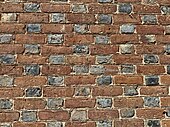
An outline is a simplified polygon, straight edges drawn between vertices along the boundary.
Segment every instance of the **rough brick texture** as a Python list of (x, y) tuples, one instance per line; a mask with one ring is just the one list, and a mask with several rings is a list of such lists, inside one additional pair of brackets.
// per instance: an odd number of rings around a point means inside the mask
[(0, 127), (170, 127), (170, 27), (170, 0), (0, 0)]

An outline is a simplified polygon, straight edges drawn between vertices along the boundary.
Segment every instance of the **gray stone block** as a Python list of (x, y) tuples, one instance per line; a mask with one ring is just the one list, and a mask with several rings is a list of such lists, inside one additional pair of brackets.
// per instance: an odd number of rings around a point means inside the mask
[(53, 76), (49, 76), (48, 79), (48, 84), (52, 86), (60, 86), (64, 84), (64, 77), (58, 76), (57, 77)]
[(110, 85), (112, 82), (112, 77), (110, 76), (100, 76), (102, 77), (98, 77), (97, 80), (97, 84), (100, 85)]
[(158, 97), (144, 97), (144, 105), (148, 107), (159, 107), (159, 105), (160, 101)]
[(40, 50), (39, 45), (35, 44), (25, 44), (25, 53), (28, 54), (39, 54), (40, 52)]
[(89, 32), (88, 31), (88, 26), (85, 24), (80, 25), (82, 24), (75, 24), (74, 27), (74, 31), (77, 33), (81, 33), (81, 34)]
[(107, 36), (101, 35), (99, 35), (95, 37), (95, 43), (98, 44), (108, 44), (109, 42), (109, 37)]
[(100, 3), (108, 3), (112, 2), (112, 0), (96, 0)]
[(165, 50), (166, 54), (168, 54), (169, 56), (170, 52), (170, 45), (168, 45), (170, 44), (166, 45)]
[(119, 112), (121, 112), (121, 117), (124, 118), (130, 118), (134, 116), (135, 115), (135, 111), (132, 109), (123, 109)]
[(42, 92), (41, 88), (37, 87), (29, 87), (26, 91), (26, 97), (41, 97), (42, 93)]
[(100, 74), (104, 74), (105, 71), (105, 67), (101, 65), (91, 65), (90, 69), (90, 73), (93, 74), (97, 75)]
[(127, 74), (132, 73), (136, 72), (135, 71), (135, 67), (132, 65), (124, 64), (126, 65), (121, 65), (121, 73)]
[(132, 12), (132, 8), (131, 4), (126, 3), (128, 4), (126, 4), (125, 2), (124, 4), (120, 4), (118, 9), (120, 13), (125, 13), (130, 14)]
[(51, 34), (49, 35), (48, 36), (48, 44), (62, 44), (64, 41), (64, 36), (61, 34)]
[(148, 55), (144, 55), (144, 62), (147, 64), (151, 64), (158, 63), (158, 56), (151, 54), (146, 54)]
[(30, 33), (37, 33), (41, 32), (41, 25), (39, 24), (27, 24), (27, 32)]
[(161, 127), (160, 122), (159, 120), (148, 120), (147, 123), (147, 127)]
[(1, 34), (0, 37), (0, 43), (10, 43), (11, 42), (13, 37), (12, 34)]
[(124, 93), (126, 96), (131, 96), (138, 95), (137, 86), (125, 86)]
[(132, 54), (134, 51), (134, 45), (132, 44), (121, 44), (120, 47), (121, 54)]
[(0, 55), (0, 63), (5, 64), (13, 64), (15, 61), (15, 56), (11, 54), (2, 54), (4, 55)]
[(86, 5), (80, 4), (76, 4), (72, 6), (72, 11), (75, 13), (83, 13), (87, 12), (87, 8)]
[(26, 75), (39, 75), (40, 73), (40, 69), (39, 65), (26, 65), (25, 67), (25, 71)]
[(75, 89), (75, 96), (89, 96), (90, 94), (90, 88), (86, 87), (79, 87)]
[(73, 48), (73, 52), (77, 54), (88, 54), (89, 52), (89, 47), (84, 45), (77, 45)]
[(52, 64), (64, 64), (65, 62), (65, 60), (64, 55), (51, 55), (49, 58), (49, 63)]
[(62, 122), (48, 122), (47, 125), (47, 127), (64, 127)]
[(48, 109), (61, 109), (59, 108), (63, 107), (64, 101), (62, 98), (49, 98), (47, 102)]
[(82, 110), (73, 110), (72, 114), (71, 112), (72, 118), (72, 120), (75, 121), (85, 122), (87, 119), (87, 112)]
[(161, 9), (161, 13), (165, 15), (170, 14), (170, 7), (168, 6), (161, 6), (160, 9)]
[(143, 17), (142, 15), (142, 20), (144, 24), (157, 24), (157, 20), (156, 15), (144, 15)]
[(105, 24), (111, 24), (112, 22), (112, 16), (111, 15), (103, 14), (99, 14), (98, 17), (98, 23)]
[(37, 115), (35, 111), (22, 111), (21, 116), (22, 121), (27, 122), (33, 122), (37, 121)]
[(0, 99), (0, 109), (11, 109), (13, 105), (12, 101), (11, 101), (8, 99)]
[(150, 86), (151, 85), (159, 85), (159, 77), (157, 76), (151, 75), (149, 76), (145, 76), (145, 81), (146, 85)]
[(13, 81), (14, 79), (12, 77), (8, 76), (0, 76), (0, 86), (11, 87), (13, 86)]
[(24, 4), (24, 10), (27, 12), (36, 12), (40, 11), (40, 4), (36, 3), (28, 3)]
[(97, 99), (97, 104), (99, 108), (111, 108), (112, 106), (112, 99), (110, 98), (101, 98)]
[(90, 72), (89, 71), (89, 67), (86, 65), (74, 65), (73, 68), (73, 72), (77, 73), (75, 74), (81, 74)]
[(125, 24), (121, 26), (121, 33), (126, 34), (133, 34), (135, 30), (135, 25), (127, 24)]
[(97, 127), (112, 127), (112, 122), (107, 120), (102, 120), (104, 121), (98, 121), (97, 123)]
[(55, 13), (51, 14), (51, 22), (58, 23), (64, 23), (65, 21), (65, 15), (61, 13)]
[(97, 63), (102, 64), (108, 64), (112, 62), (112, 56), (110, 55), (102, 55), (104, 56), (101, 55), (99, 56), (97, 56), (96, 59), (97, 59)]

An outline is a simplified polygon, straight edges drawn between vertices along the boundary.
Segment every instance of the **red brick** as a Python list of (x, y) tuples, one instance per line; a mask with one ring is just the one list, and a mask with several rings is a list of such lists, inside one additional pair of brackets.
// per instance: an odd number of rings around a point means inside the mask
[(63, 43), (67, 46), (70, 46), (80, 44), (87, 44), (85, 45), (93, 43), (94, 39), (92, 35), (80, 35), (68, 34), (66, 35), (65, 36), (65, 43)]
[(160, 34), (161, 35), (162, 34), (163, 35), (165, 30), (163, 26), (159, 26), (155, 25), (154, 26), (150, 25), (140, 25), (136, 27), (136, 30), (138, 34)]
[(161, 55), (159, 56), (160, 62), (160, 64), (170, 64), (170, 56), (168, 55)]
[(23, 64), (46, 64), (47, 62), (47, 57), (37, 56), (39, 55), (33, 56), (35, 55), (30, 56), (24, 55), (18, 55), (17, 59), (18, 63)]
[(8, 66), (0, 65), (0, 75), (14, 75), (18, 76), (22, 75), (23, 71), (23, 70), (22, 66)]
[(47, 75), (59, 74), (60, 75), (66, 75), (71, 73), (71, 67), (66, 65), (52, 65), (50, 66), (43, 66), (42, 69), (42, 74)]
[(42, 55), (46, 55), (57, 54), (72, 54), (73, 53), (73, 49), (71, 47), (57, 46), (50, 46), (44, 45), (43, 47), (42, 45), (41, 51)]
[(45, 109), (46, 104), (45, 100), (41, 99), (15, 99), (14, 102), (14, 109), (17, 110), (25, 109), (30, 110)]
[(90, 110), (88, 111), (88, 115), (89, 119), (93, 120), (97, 120), (110, 119), (111, 120), (119, 117), (119, 115), (118, 110), (110, 109), (112, 110), (106, 109), (108, 110)]
[(116, 5), (110, 4), (105, 4), (101, 5), (97, 4), (89, 4), (88, 9), (89, 13), (96, 13), (94, 14), (99, 13), (108, 13), (112, 14), (112, 13), (116, 12), (117, 8)]
[(170, 39), (170, 35), (156, 35), (156, 40), (158, 43), (159, 44), (169, 44)]
[(123, 94), (123, 88), (118, 86), (109, 86), (105, 87), (107, 86), (103, 87), (101, 86), (99, 87), (93, 87), (92, 91), (92, 95), (95, 96), (118, 96)]
[(167, 96), (168, 94), (168, 87), (164, 86), (143, 86), (141, 87), (140, 88), (140, 94), (142, 95), (157, 96)]
[(70, 87), (61, 88), (63, 87), (60, 88), (56, 87), (58, 88), (46, 87), (44, 89), (44, 94), (43, 92), (44, 97), (72, 97), (74, 93), (74, 89)]
[(129, 76), (123, 75), (125, 76), (121, 75), (116, 75), (115, 78), (115, 83), (116, 85), (123, 84), (130, 85), (131, 84), (135, 84), (142, 85), (143, 83), (143, 77), (139, 75), (127, 75)]
[(24, 90), (20, 88), (1, 88), (0, 90), (0, 94), (1, 98), (9, 98), (22, 97), (24, 94)]
[(163, 54), (164, 52), (164, 47), (161, 45), (140, 45), (136, 46), (136, 53), (139, 54)]
[(162, 85), (169, 85), (170, 83), (170, 76), (168, 75), (164, 75), (160, 76), (160, 81)]
[(80, 99), (76, 98), (71, 98), (73, 99), (66, 99), (65, 102), (65, 108), (94, 108), (95, 106), (95, 99), (88, 99), (78, 98)]
[(124, 119), (120, 120), (116, 120), (114, 123), (115, 127), (143, 127), (144, 125), (144, 121), (141, 119)]
[(77, 85), (75, 86), (80, 85), (86, 85), (95, 84), (95, 81), (96, 77), (94, 76), (66, 76), (65, 79), (65, 84), (69, 86), (73, 85)]
[(113, 55), (113, 59), (116, 64), (141, 64), (142, 62), (142, 57), (139, 55), (121, 55), (117, 54), (119, 55)]
[(112, 45), (91, 45), (90, 48), (91, 55), (95, 55), (104, 54), (104, 55), (111, 54), (116, 54), (118, 51), (118, 46)]
[(46, 111), (41, 111), (38, 113), (40, 121), (41, 120), (52, 120), (65, 121), (69, 120), (70, 116), (68, 112), (69, 111), (59, 110), (55, 111), (51, 111), (45, 110)]
[(49, 33), (47, 34), (52, 33), (63, 33), (64, 31), (63, 32), (64, 25), (60, 24), (42, 24), (42, 33)]
[(161, 107), (170, 107), (170, 97), (161, 97), (160, 102), (161, 100)]
[(134, 13), (143, 14), (153, 13), (157, 13), (160, 14), (161, 12), (160, 11), (160, 7), (156, 5), (152, 6), (148, 5), (144, 5), (136, 4), (133, 6), (133, 9)]
[(140, 65), (142, 66), (137, 66), (137, 72), (138, 74), (151, 75), (157, 75), (165, 73), (165, 70), (164, 66), (158, 65), (152, 65), (154, 66), (150, 65)]
[(23, 4), (17, 3), (1, 3), (0, 6), (0, 12), (8, 12), (6, 13), (13, 12), (23, 12)]
[(24, 52), (24, 48), (23, 45), (19, 44), (2, 44), (4, 45), (0, 45), (0, 54), (9, 54), (7, 53), (12, 54), (22, 54)]
[(47, 124), (38, 122), (34, 123), (36, 122), (32, 123), (24, 122), (25, 123), (21, 122), (15, 122), (14, 124), (13, 122), (13, 127), (46, 127), (46, 125)]
[(89, 27), (91, 33), (96, 33), (96, 34), (100, 33), (103, 34), (101, 33), (106, 34), (115, 34), (119, 33), (119, 25), (90, 25), (90, 29)]
[(69, 127), (96, 127), (96, 126), (95, 122), (90, 122), (92, 121), (84, 123), (80, 122), (66, 122), (66, 125), (64, 126)]
[(170, 120), (168, 119), (164, 119), (166, 120), (162, 120), (162, 127), (169, 127), (170, 125)]
[(139, 3), (143, 0), (117, 0), (117, 2), (124, 3)]
[(19, 22), (24, 23), (48, 23), (48, 14), (46, 13), (22, 13), (20, 14), (19, 15)]
[(123, 24), (129, 23), (136, 24), (141, 24), (142, 23), (139, 16), (136, 14), (126, 15), (128, 14), (117, 14), (115, 15), (114, 13), (113, 18), (114, 25), (115, 24), (120, 24), (118, 25)]
[(14, 81), (14, 83), (17, 87), (24, 88), (22, 87), (36, 86), (43, 86), (47, 84), (47, 80), (45, 76), (33, 76), (35, 77), (31, 76), (23, 76), (21, 77), (16, 77)]
[(19, 112), (10, 111), (12, 112), (9, 111), (7, 112), (0, 112), (0, 120), (1, 124), (3, 122), (9, 122), (18, 121), (19, 119), (19, 115), (20, 117)]
[(23, 24), (16, 24), (12, 23), (14, 24), (0, 24), (0, 33), (18, 33), (16, 34), (21, 33), (25, 33), (25, 25)]
[(138, 40), (139, 42), (138, 35), (134, 34), (136, 35), (128, 35), (114, 34), (116, 35), (112, 35), (111, 38), (111, 43), (114, 44), (123, 44), (128, 42), (132, 43), (136, 43), (134, 44), (139, 43)]
[(70, 0), (71, 3), (95, 3), (97, 1), (95, 0)]
[(84, 64), (88, 65), (91, 64), (95, 64), (95, 57), (93, 56), (80, 56), (73, 55), (69, 56), (66, 56), (66, 63), (73, 65), (79, 65)]
[(69, 23), (85, 23), (90, 24), (91, 23), (95, 23), (95, 16), (92, 14), (68, 14), (67, 13), (66, 18)]
[(170, 16), (159, 15), (158, 18), (158, 22), (161, 24), (165, 25), (169, 25), (170, 23)]
[(63, 12), (69, 12), (70, 10), (70, 5), (68, 4), (57, 4), (43, 3), (41, 6), (42, 13), (43, 12), (56, 12), (54, 13), (59, 12), (65, 13)]
[(150, 119), (154, 119), (152, 118), (156, 119), (160, 119), (165, 117), (164, 113), (164, 109), (156, 108), (149, 109), (145, 108), (146, 109), (137, 109), (136, 112), (136, 116), (139, 118)]
[(143, 101), (142, 97), (133, 97), (129, 98), (125, 97), (118, 97), (120, 98), (115, 98), (114, 101), (114, 106), (118, 108), (139, 108), (143, 107)]
[(119, 73), (119, 69), (117, 65), (104, 65), (105, 69), (105, 70), (104, 74), (107, 75), (111, 75), (118, 74)]
[(46, 35), (40, 34), (35, 35), (37, 34), (17, 34), (16, 37), (16, 43), (29, 44), (44, 44), (45, 43), (45, 39)]

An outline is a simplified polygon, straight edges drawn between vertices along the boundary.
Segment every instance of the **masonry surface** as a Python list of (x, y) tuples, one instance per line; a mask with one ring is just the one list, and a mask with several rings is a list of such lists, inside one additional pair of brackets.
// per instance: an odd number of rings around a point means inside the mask
[(169, 88), (170, 84), (170, 0), (0, 0), (0, 127), (170, 127), (170, 92)]

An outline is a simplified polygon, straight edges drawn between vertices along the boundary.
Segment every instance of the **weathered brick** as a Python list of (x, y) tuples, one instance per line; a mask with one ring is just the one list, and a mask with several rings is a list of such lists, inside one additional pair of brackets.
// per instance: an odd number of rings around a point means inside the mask
[(106, 36), (99, 35), (95, 37), (95, 43), (98, 44), (108, 44), (109, 42), (109, 38), (110, 37)]
[(137, 86), (125, 86), (124, 90), (124, 94), (127, 96), (131, 96), (138, 95), (137, 87), (138, 88)]
[(132, 109), (122, 109), (121, 111), (120, 109), (121, 117), (126, 118), (130, 118), (134, 116), (135, 115), (135, 111)]
[(27, 32), (32, 33), (39, 33), (41, 30), (41, 25), (39, 24), (28, 24), (27, 27)]
[(14, 13), (9, 13), (5, 14), (5, 13), (1, 15), (1, 21), (4, 22), (16, 22), (17, 20), (17, 15)]
[(89, 67), (85, 65), (74, 65), (73, 68), (73, 72), (77, 73), (75, 74), (81, 74), (90, 72), (89, 71)]
[(49, 109), (60, 109), (62, 106), (63, 108), (64, 100), (61, 98), (48, 98), (47, 103), (48, 110)]
[(73, 14), (74, 13), (83, 13), (87, 12), (87, 8), (86, 5), (80, 4), (74, 4), (72, 7)]
[(132, 73), (136, 72), (135, 71), (135, 67), (133, 65), (129, 65), (128, 64), (124, 65), (121, 65), (121, 73), (127, 74)]
[(159, 107), (159, 104), (160, 102), (158, 97), (144, 97), (144, 105), (148, 107)]
[(156, 15), (146, 15), (142, 16), (143, 25), (144, 24), (157, 24), (157, 20)]
[(40, 11), (40, 5), (37, 3), (28, 3), (24, 4), (24, 10), (27, 12), (36, 12)]
[(159, 120), (148, 120), (147, 122), (147, 126), (150, 127), (161, 127), (160, 122)]
[(134, 33), (135, 29), (135, 26), (133, 25), (125, 24), (121, 26), (121, 33), (124, 34), (130, 34)]
[(103, 76), (105, 75), (102, 76), (97, 78), (97, 84), (100, 85), (110, 85), (112, 82), (112, 77), (110, 76)]
[(65, 60), (64, 56), (62, 55), (51, 55), (49, 58), (49, 63), (52, 64), (64, 64)]
[(145, 81), (146, 85), (150, 85), (148, 86), (153, 85), (159, 85), (159, 77), (157, 76), (145, 76)]
[(5, 64), (13, 64), (15, 61), (15, 56), (10, 54), (3, 54), (5, 55), (0, 55), (0, 63)]
[(155, 43), (156, 41), (155, 35), (143, 35), (145, 36), (141, 35), (141, 41), (145, 43)]
[(42, 92), (41, 88), (37, 87), (29, 87), (26, 91), (26, 97), (41, 97), (42, 93)]
[(47, 127), (63, 127), (63, 123), (61, 122), (48, 122), (47, 125)]
[(4, 87), (2, 86), (8, 87), (12, 87), (13, 85), (13, 81), (14, 79), (12, 77), (8, 76), (0, 76), (0, 86)]
[(111, 15), (101, 14), (99, 15), (98, 16), (98, 23), (105, 24), (111, 24), (112, 22), (112, 16)]
[(82, 110), (73, 110), (72, 113), (72, 120), (75, 121), (86, 122), (87, 118), (87, 112)]
[(25, 44), (25, 53), (28, 54), (39, 54), (40, 52), (40, 50), (39, 45), (35, 44)]
[(39, 75), (40, 71), (40, 69), (39, 65), (26, 65), (25, 68), (25, 74), (28, 75)]
[(22, 111), (21, 116), (22, 121), (27, 122), (32, 122), (37, 121), (37, 113), (34, 111)]
[(64, 42), (64, 38), (62, 34), (51, 34), (49, 35), (48, 36), (48, 44), (62, 44)]
[(150, 54), (146, 55), (144, 55), (144, 62), (147, 64), (153, 64), (158, 63), (158, 56)]
[(55, 13), (51, 14), (51, 22), (58, 23), (64, 23), (65, 21), (65, 15), (62, 13)]
[(77, 54), (88, 54), (89, 52), (89, 47), (84, 45), (76, 45), (73, 50), (75, 50), (73, 52)]
[(57, 77), (53, 76), (49, 76), (48, 79), (48, 84), (52, 86), (59, 86), (63, 85), (64, 81), (64, 78), (60, 76), (55, 76)]
[(118, 9), (120, 13), (125, 13), (130, 14), (132, 11), (132, 6), (129, 4), (120, 4), (119, 7), (119, 9)]
[(0, 109), (11, 109), (13, 105), (13, 102), (11, 100), (7, 99), (0, 99)]
[(97, 106), (100, 108), (111, 108), (112, 106), (112, 99), (110, 98), (101, 98), (97, 99)]
[(85, 24), (75, 24), (74, 26), (74, 30), (76, 33), (80, 33), (83, 34), (88, 32), (88, 26)]
[(102, 121), (98, 121), (97, 123), (97, 127), (112, 127), (112, 122), (110, 121), (104, 120)]
[(89, 96), (90, 94), (90, 88), (88, 87), (79, 87), (75, 89), (75, 96)]

